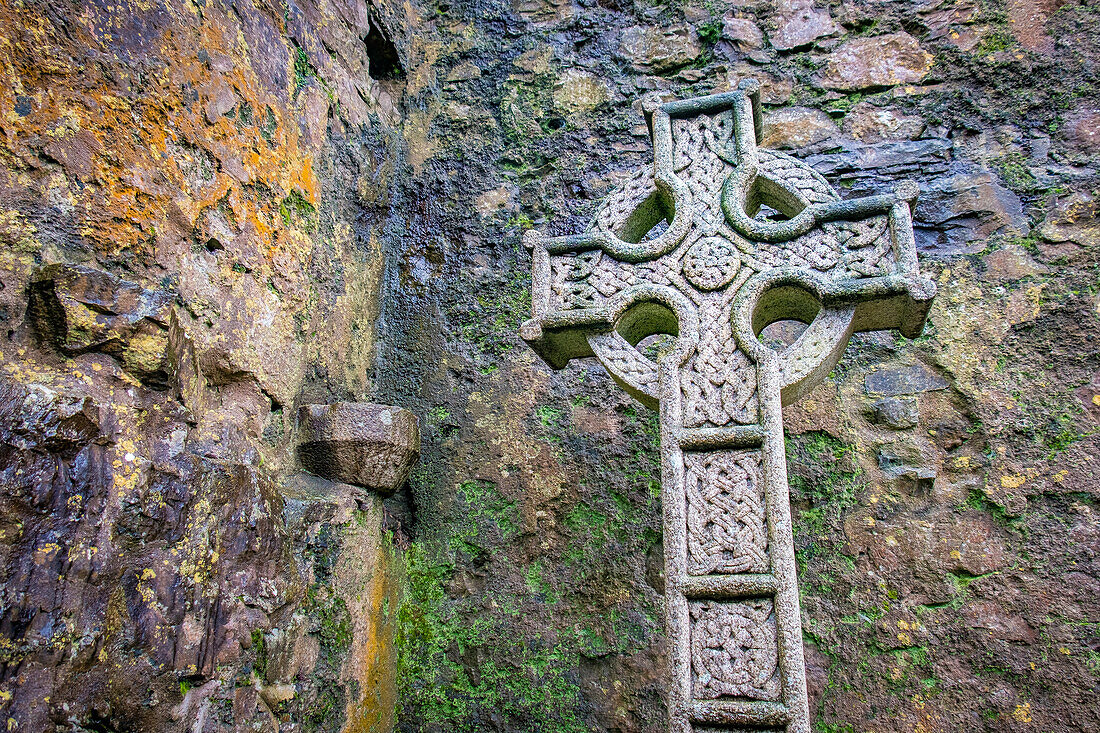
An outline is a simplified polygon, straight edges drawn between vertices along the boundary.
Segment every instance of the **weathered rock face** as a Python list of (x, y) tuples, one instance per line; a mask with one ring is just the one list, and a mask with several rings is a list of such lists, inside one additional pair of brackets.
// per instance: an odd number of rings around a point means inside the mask
[[(912, 343), (889, 335), (856, 337), (830, 379), (785, 415), (812, 711), (823, 730), (1077, 730), (1100, 728), (1096, 710), (1100, 529), (1096, 519), (1100, 413), (1096, 111), (1100, 52), (1095, 9), (1087, 3), (986, 5), (918, 2), (809, 4), (440, 3), (3, 4), (0, 8), (0, 378), (0, 663), (0, 714), (25, 730), (257, 730), (660, 731), (664, 720), (660, 503), (654, 414), (628, 400), (596, 364), (551, 373), (519, 340), (517, 325), (529, 315), (529, 260), (519, 238), (532, 225), (575, 234), (625, 171), (651, 160), (644, 105), (728, 89), (743, 77), (760, 78), (766, 106), (818, 110), (836, 124), (788, 147), (851, 197), (884, 192), (906, 177), (922, 187), (915, 221), (924, 264), (941, 288), (926, 337)], [(298, 406), (343, 401), (401, 404), (420, 418), (424, 453), (406, 489), (383, 503), (299, 470), (294, 419)], [(772, 39), (804, 27), (800, 43), (781, 49)]]
[(32, 275), (29, 291), (28, 309), (38, 333), (69, 357), (95, 351), (112, 355), (130, 374), (154, 387), (165, 387), (168, 383), (168, 329), (173, 295), (164, 289), (149, 290), (105, 272), (85, 266), (57, 263), (41, 268)]
[(402, 43), (411, 18), (365, 5), (273, 7), (245, 3), (230, 5), (0, 5), (4, 60), (0, 181), (0, 316), (3, 322), (0, 366), (0, 703), (8, 728), (24, 730), (361, 730), (394, 715), (393, 616), (399, 585), (392, 553), (382, 538), (380, 500), (318, 478), (304, 488), (294, 453), (296, 405), (368, 396), (383, 258), (378, 237), (392, 183), (396, 81), (407, 60), (382, 53)]

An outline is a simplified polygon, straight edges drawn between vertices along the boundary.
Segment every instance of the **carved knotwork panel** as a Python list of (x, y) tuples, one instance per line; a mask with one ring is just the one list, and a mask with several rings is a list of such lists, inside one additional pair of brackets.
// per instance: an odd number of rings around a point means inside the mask
[(688, 535), (688, 572), (694, 576), (715, 573), (763, 573), (768, 571), (768, 548), (764, 493), (761, 478), (761, 454), (756, 450), (689, 452), (684, 453)]
[(758, 420), (756, 375), (747, 356), (737, 345), (733, 337), (728, 294), (713, 293), (702, 299), (699, 309), (700, 331), (695, 353), (689, 358), (681, 372), (681, 388), (683, 396), (683, 423), (685, 427), (724, 426), (731, 424), (751, 424)]
[(691, 619), (691, 662), (693, 695), (698, 699), (712, 699), (734, 697), (771, 701), (779, 699), (780, 685), (778, 662), (777, 630), (773, 601), (768, 598), (732, 602), (706, 601), (689, 603)]

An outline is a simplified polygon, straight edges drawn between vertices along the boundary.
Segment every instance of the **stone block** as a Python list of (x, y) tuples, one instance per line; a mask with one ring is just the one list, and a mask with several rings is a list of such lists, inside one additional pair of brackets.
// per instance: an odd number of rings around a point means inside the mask
[(857, 181), (876, 180), (884, 182), (921, 175), (935, 174), (946, 170), (951, 157), (952, 145), (950, 140), (937, 138), (918, 140), (887, 141), (873, 144), (846, 141), (840, 151), (809, 156), (805, 160), (824, 176)]
[(1089, 107), (1083, 107), (1072, 113), (1069, 117), (1066, 124), (1067, 136), (1071, 144), (1075, 147), (1086, 152), (1093, 153), (1100, 151), (1100, 110)]
[(795, 0), (795, 2), (781, 3), (780, 12), (775, 21), (776, 27), (769, 35), (769, 41), (774, 48), (781, 51), (788, 51), (808, 46), (820, 38), (841, 33), (843, 29), (833, 21), (827, 9), (815, 9), (807, 0)]
[(911, 397), (885, 397), (874, 402), (871, 406), (871, 418), (873, 422), (895, 430), (907, 429), (916, 426), (919, 420), (919, 412), (916, 399)]
[(925, 251), (936, 250), (943, 254), (952, 254), (985, 249), (992, 234), (1013, 234), (1018, 236), (1028, 232), (1029, 225), (1020, 197), (1005, 187), (990, 172), (975, 172), (941, 178), (922, 189), (922, 194), (914, 213), (915, 220), (922, 232), (919, 236), (919, 246)]
[(420, 440), (417, 419), (411, 412), (398, 407), (365, 403), (336, 403), (327, 405), (304, 405), (298, 411), (298, 427), (299, 433), (298, 456), (304, 469), (324, 478), (366, 488), (384, 495), (392, 494), (403, 484), (419, 454)]
[(764, 124), (764, 138), (761, 144), (765, 147), (776, 149), (799, 149), (814, 145), (828, 140), (839, 132), (837, 126), (825, 112), (817, 109), (802, 107), (792, 107), (773, 112), (766, 117)]
[(851, 92), (920, 82), (932, 68), (933, 56), (922, 49), (916, 39), (906, 33), (895, 33), (871, 38), (856, 38), (845, 43), (828, 57), (821, 81), (822, 87), (847, 92)]
[(866, 143), (873, 143), (888, 140), (917, 140), (926, 128), (924, 119), (917, 115), (906, 115), (893, 108), (881, 108), (865, 102), (860, 102), (854, 106), (844, 120), (843, 129), (859, 141)]
[(687, 26), (677, 26), (661, 28), (634, 26), (623, 31), (620, 52), (631, 61), (636, 70), (661, 74), (666, 73), (690, 64), (703, 53), (694, 30)]
[(865, 389), (868, 394), (877, 394), (891, 396), (917, 394), (924, 392), (946, 389), (950, 386), (947, 381), (923, 365), (918, 364), (912, 366), (893, 369), (880, 369), (867, 374), (865, 378)]
[(987, 255), (984, 259), (986, 277), (996, 282), (1004, 283), (1049, 273), (1049, 268), (1035, 261), (1024, 248), (1017, 245), (1008, 245)]
[(930, 465), (922, 465), (918, 456), (902, 457), (886, 451), (880, 451), (878, 458), (879, 467), (882, 471), (884, 478), (891, 482), (898, 491), (907, 496), (929, 496), (932, 492), (937, 474), (936, 470)]
[(589, 111), (609, 100), (610, 94), (606, 85), (594, 75), (574, 69), (569, 69), (563, 73), (554, 88), (553, 97), (556, 106), (567, 113), (580, 113)]
[(732, 43), (737, 50), (744, 53), (762, 48), (764, 43), (763, 33), (757, 24), (746, 18), (740, 18), (727, 14), (723, 19), (721, 38)]

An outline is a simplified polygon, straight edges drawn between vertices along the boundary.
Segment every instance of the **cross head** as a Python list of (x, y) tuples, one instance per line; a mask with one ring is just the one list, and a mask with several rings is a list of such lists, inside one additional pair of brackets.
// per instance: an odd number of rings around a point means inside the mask
[[(656, 163), (636, 171), (602, 204), (586, 232), (572, 236), (525, 235), (533, 257), (533, 318), (523, 323), (521, 335), (552, 368), (564, 368), (571, 359), (595, 356), (622, 387), (644, 404), (659, 409), (669, 677), (667, 698), (671, 733), (718, 731), (810, 732), (781, 407), (798, 399), (832, 370), (853, 332), (894, 328), (910, 339), (921, 332), (936, 286), (919, 273), (911, 218), (918, 187), (905, 181), (889, 194), (842, 200), (823, 177), (797, 158), (760, 147), (762, 120), (758, 82), (746, 80), (736, 91), (666, 104), (648, 114)], [(761, 339), (761, 331), (779, 321), (797, 321), (807, 326), (788, 346)], [(638, 344), (655, 333), (673, 336), (672, 344), (652, 358)]]

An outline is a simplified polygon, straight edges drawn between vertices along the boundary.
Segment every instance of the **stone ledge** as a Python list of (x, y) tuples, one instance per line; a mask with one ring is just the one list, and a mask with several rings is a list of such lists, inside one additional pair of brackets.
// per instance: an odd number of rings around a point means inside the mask
[(392, 494), (403, 484), (419, 454), (420, 440), (417, 419), (411, 412), (398, 407), (365, 403), (336, 403), (327, 405), (303, 405), (298, 412), (299, 442), (297, 452), (303, 468), (307, 471), (327, 479), (363, 487), (384, 495)]

